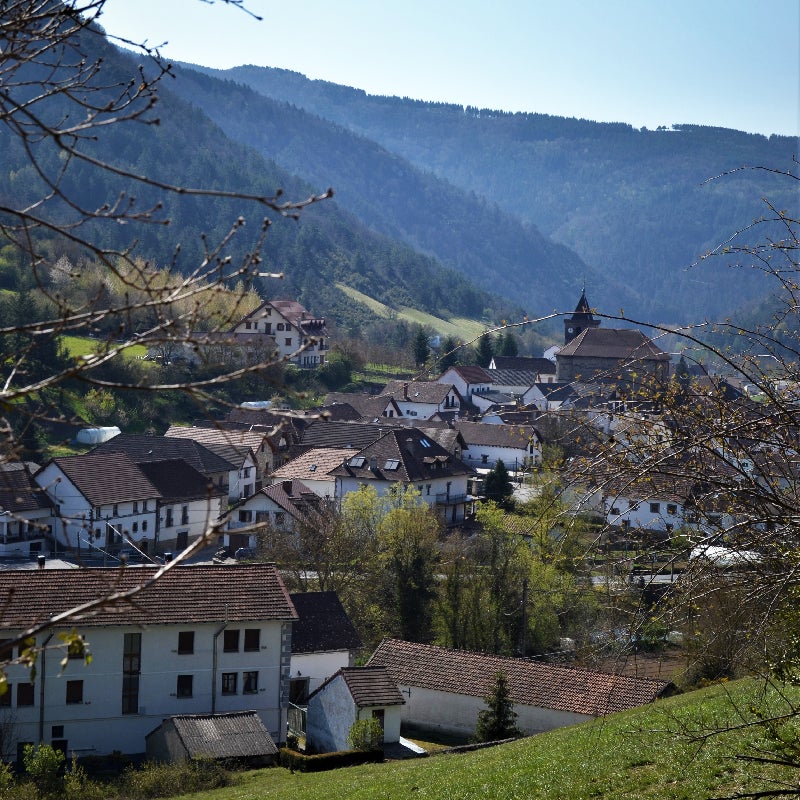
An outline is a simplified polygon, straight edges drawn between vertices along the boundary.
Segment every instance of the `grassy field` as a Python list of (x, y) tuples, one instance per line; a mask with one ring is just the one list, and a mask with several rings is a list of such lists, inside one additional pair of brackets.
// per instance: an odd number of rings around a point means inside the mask
[(609, 798), (647, 798), (696, 800), (700, 798), (728, 797), (768, 787), (768, 779), (797, 780), (797, 775), (773, 766), (766, 777), (762, 767), (734, 756), (762, 743), (760, 728), (745, 725), (736, 731), (705, 739), (702, 734), (723, 724), (739, 724), (743, 721), (735, 709), (756, 704), (761, 686), (753, 681), (741, 681), (663, 700), (651, 706), (472, 753), (441, 755), (419, 760), (346, 768), (319, 774), (292, 774), (281, 768), (246, 772), (237, 786), (193, 795), (206, 800), (330, 800), (385, 800), (389, 798), (424, 798), (428, 800), (466, 800), (476, 798), (505, 800)]
[[(88, 337), (68, 335), (61, 338), (69, 354), (76, 358), (97, 352), (99, 345), (104, 343), (104, 340)], [(125, 350), (122, 355), (125, 358), (143, 358), (147, 353), (147, 348), (142, 345), (134, 345)]]
[(471, 341), (480, 335), (485, 329), (485, 325), (477, 320), (456, 317), (446, 320), (409, 307), (404, 307), (397, 311), (366, 295), (341, 283), (335, 285), (349, 297), (366, 306), (377, 315), (387, 318), (394, 315), (401, 319), (411, 322), (429, 326), (442, 336), (453, 336), (465, 342)]

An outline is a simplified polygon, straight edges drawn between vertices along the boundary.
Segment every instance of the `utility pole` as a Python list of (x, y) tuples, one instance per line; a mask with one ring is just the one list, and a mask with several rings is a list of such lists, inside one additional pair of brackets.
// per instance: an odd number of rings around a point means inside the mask
[(527, 646), (527, 606), (528, 584), (528, 579), (526, 576), (523, 580), (522, 589), (522, 620), (521, 643), (521, 657), (525, 658)]

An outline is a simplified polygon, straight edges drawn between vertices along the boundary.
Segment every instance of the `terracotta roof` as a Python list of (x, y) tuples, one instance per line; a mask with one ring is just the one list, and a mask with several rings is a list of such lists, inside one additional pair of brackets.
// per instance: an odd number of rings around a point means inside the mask
[(661, 696), (670, 685), (666, 681), (609, 674), (543, 663), (450, 649), (395, 640), (383, 640), (367, 664), (385, 666), (398, 684), (456, 694), (485, 698), (491, 693), (498, 671), (507, 675), (510, 697), (514, 703), (593, 716), (598, 716), (649, 703)]
[(189, 439), (198, 442), (227, 461), (241, 465), (249, 454), (258, 450), (264, 441), (266, 434), (244, 430), (223, 430), (213, 427), (189, 427), (172, 425), (164, 435), (171, 438)]
[(165, 720), (160, 727), (173, 726), (190, 758), (207, 757), (220, 759), (253, 757), (278, 754), (278, 750), (263, 722), (255, 711), (243, 711), (205, 715), (183, 715), (171, 717)]
[(332, 414), (336, 414), (338, 405), (348, 405), (355, 409), (359, 418), (370, 420), (385, 417), (387, 409), (393, 409), (397, 415), (402, 414), (393, 397), (371, 395), (360, 393), (342, 393), (332, 392), (326, 396), (321, 410), (330, 410)]
[(301, 520), (319, 511), (323, 499), (297, 479), (287, 479), (279, 481), (261, 489), (249, 498), (243, 499), (233, 507), (234, 509), (249, 503), (252, 497), (267, 496), (281, 508), (295, 519)]
[(183, 439), (131, 434), (121, 434), (93, 449), (90, 453), (126, 453), (135, 464), (180, 458), (205, 475), (231, 471), (238, 468), (238, 464), (227, 461), (198, 442), (188, 439)]
[(156, 488), (164, 501), (192, 500), (223, 496), (224, 492), (213, 485), (208, 478), (181, 459), (153, 462), (141, 464), (137, 467)]
[(293, 623), (291, 649), (295, 654), (349, 650), (355, 650), (363, 645), (358, 633), (335, 592), (291, 593), (290, 597), (299, 616), (298, 620)]
[(341, 668), (312, 693), (309, 698), (325, 690), (327, 686), (340, 677), (343, 679), (357, 707), (400, 705), (405, 703), (397, 685), (385, 667), (378, 665), (366, 665), (368, 666)]
[(496, 370), (509, 370), (529, 372), (533, 372), (539, 374), (555, 374), (556, 370), (556, 365), (550, 360), (542, 357), (500, 356), (494, 356), (492, 360)]
[(159, 492), (127, 454), (120, 452), (98, 452), (94, 450), (84, 455), (56, 458), (51, 460), (69, 479), (92, 506), (98, 506), (128, 501), (149, 499), (161, 497)]
[(263, 303), (257, 308), (242, 319), (245, 320), (257, 320), (267, 316), (265, 309), (270, 308), (275, 310), (285, 319), (308, 335), (323, 335), (327, 333), (324, 318), (318, 318), (309, 313), (302, 305), (293, 300), (271, 300)]
[(390, 482), (413, 482), (432, 478), (474, 474), (474, 470), (415, 428), (391, 429), (373, 443), (357, 451), (345, 452), (346, 461), (331, 471), (331, 475), (368, 480), (382, 480)]
[(491, 377), (485, 368), (476, 365), (456, 365), (445, 371), (444, 375), (451, 370), (460, 376), (467, 384), (482, 384), (491, 382)]
[(395, 380), (389, 382), (381, 392), (380, 397), (393, 397), (400, 402), (415, 402), (429, 404), (443, 404), (449, 392), (454, 389), (453, 384), (446, 384), (433, 381), (409, 381)]
[[(82, 627), (118, 625), (187, 624), (229, 621), (233, 623), (296, 619), (297, 615), (274, 564), (258, 563), (242, 565), (178, 565), (168, 570), (153, 583), (140, 591), (131, 600), (121, 599), (102, 608), (92, 615), (72, 619), (64, 625)], [(130, 591), (153, 577), (158, 568), (156, 567), (92, 568), (62, 570), (0, 571), (0, 605), (3, 609), (0, 629), (20, 630), (108, 594)]]
[(650, 339), (637, 329), (618, 329), (588, 328), (558, 351), (557, 358), (577, 356), (582, 357), (595, 357), (621, 359), (670, 361), (670, 356), (658, 348)]
[(43, 489), (34, 482), (30, 471), (26, 464), (19, 462), (0, 465), (0, 509), (13, 513), (28, 511), (51, 509), (52, 505)]
[(331, 447), (360, 449), (374, 442), (388, 430), (397, 425), (392, 425), (391, 421), (387, 419), (385, 424), (379, 424), (363, 422), (340, 422), (319, 420), (307, 427), (303, 434), (302, 445), (316, 447)]
[(352, 448), (326, 448), (322, 447), (312, 449), (287, 462), (270, 476), (270, 480), (296, 479), (301, 480), (332, 480), (333, 471), (342, 464), (344, 460), (353, 456), (357, 451)]

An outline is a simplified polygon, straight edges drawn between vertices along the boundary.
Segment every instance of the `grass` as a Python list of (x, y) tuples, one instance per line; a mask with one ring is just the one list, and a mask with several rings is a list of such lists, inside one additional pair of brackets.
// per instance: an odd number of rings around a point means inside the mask
[[(104, 340), (88, 337), (69, 335), (64, 335), (62, 340), (70, 356), (77, 358), (97, 352), (106, 342)], [(130, 359), (137, 358), (143, 358), (147, 353), (147, 348), (143, 345), (134, 345), (123, 350), (122, 357)]]
[(338, 282), (335, 286), (349, 297), (366, 306), (375, 314), (387, 318), (395, 316), (400, 319), (430, 327), (442, 336), (453, 336), (465, 342), (471, 341), (480, 335), (485, 329), (485, 324), (476, 320), (460, 317), (444, 319), (410, 307), (402, 307), (398, 311), (360, 292)]
[(655, 798), (669, 800), (724, 797), (768, 787), (768, 778), (789, 779), (798, 777), (778, 767), (765, 768), (734, 757), (762, 740), (759, 727), (744, 727), (736, 731), (692, 741), (688, 731), (699, 735), (707, 730), (742, 722), (736, 710), (758, 702), (759, 683), (749, 680), (718, 686), (665, 700), (643, 708), (472, 753), (441, 755), (425, 759), (347, 768), (319, 774), (292, 774), (281, 768), (246, 772), (236, 786), (192, 795), (203, 800), (314, 800), (321, 799), (371, 800), (414, 797), (429, 800), (458, 800), (478, 797), (494, 800), (553, 800), (594, 798)]

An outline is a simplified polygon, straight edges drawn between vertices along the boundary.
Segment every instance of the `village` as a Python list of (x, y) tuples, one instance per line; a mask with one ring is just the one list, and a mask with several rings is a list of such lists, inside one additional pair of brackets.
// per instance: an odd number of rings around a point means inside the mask
[[(289, 591), (291, 564), (280, 562), (290, 540), (296, 555), (326, 536), (326, 512), (362, 496), (403, 499), (435, 520), (438, 538), (468, 539), (487, 522), (480, 509), (509, 501), (530, 502), (553, 490), (535, 476), (557, 474), (559, 513), (503, 535), (530, 550), (534, 526), (553, 551), (564, 544), (570, 519), (588, 521), (595, 554), (612, 552), (606, 577), (589, 577), (619, 598), (663, 591), (695, 559), (742, 559), (722, 533), (736, 527), (726, 498), (697, 489), (716, 467), (707, 461), (694, 477), (665, 469), (661, 481), (637, 474), (638, 454), (671, 438), (665, 393), (675, 384), (670, 356), (637, 329), (603, 327), (583, 293), (564, 324), (564, 342), (541, 357), (494, 357), (488, 366), (451, 366), (435, 380), (393, 380), (375, 395), (332, 392), (316, 410), (286, 411), (265, 403), (245, 402), (223, 418), (170, 426), (163, 436), (124, 433), (117, 428), (83, 429), (77, 436), (92, 447), (82, 454), (53, 458), (45, 464), (9, 463), (2, 465), (0, 549), (7, 690), (1, 697), (3, 760), (20, 761), (26, 745), (40, 741), (81, 758), (119, 753), (168, 761), (202, 755), (270, 760), (287, 741), (307, 752), (347, 751), (352, 727), (359, 720), (377, 720), (386, 752), (409, 757), (423, 751), (401, 734), (407, 729), (469, 740), (498, 674), (506, 676), (519, 732), (528, 735), (647, 703), (676, 690), (669, 672), (654, 676), (575, 661), (575, 643), (563, 629), (550, 634), (551, 645), (530, 649), (525, 618), (508, 640), (486, 651), (433, 644), (429, 631), (367, 643), (307, 552), (301, 552), (302, 591)], [(311, 370), (323, 363), (330, 344), (324, 322), (292, 301), (267, 301), (211, 345), (273, 351)], [(691, 380), (727, 397), (726, 406), (748, 398), (736, 385), (695, 372)], [(667, 576), (655, 557), (679, 533), (682, 541)], [(735, 462), (747, 478), (768, 481), (767, 462)], [(616, 652), (623, 665), (637, 634), (628, 627)], [(718, 467), (732, 471), (734, 458), (723, 446)], [(591, 460), (599, 441), (616, 459)], [(563, 461), (548, 465), (547, 451), (557, 447)], [(491, 485), (499, 472), (505, 482), (498, 495)], [(334, 561), (331, 576), (346, 569)], [(41, 653), (32, 677), (33, 652)]]

